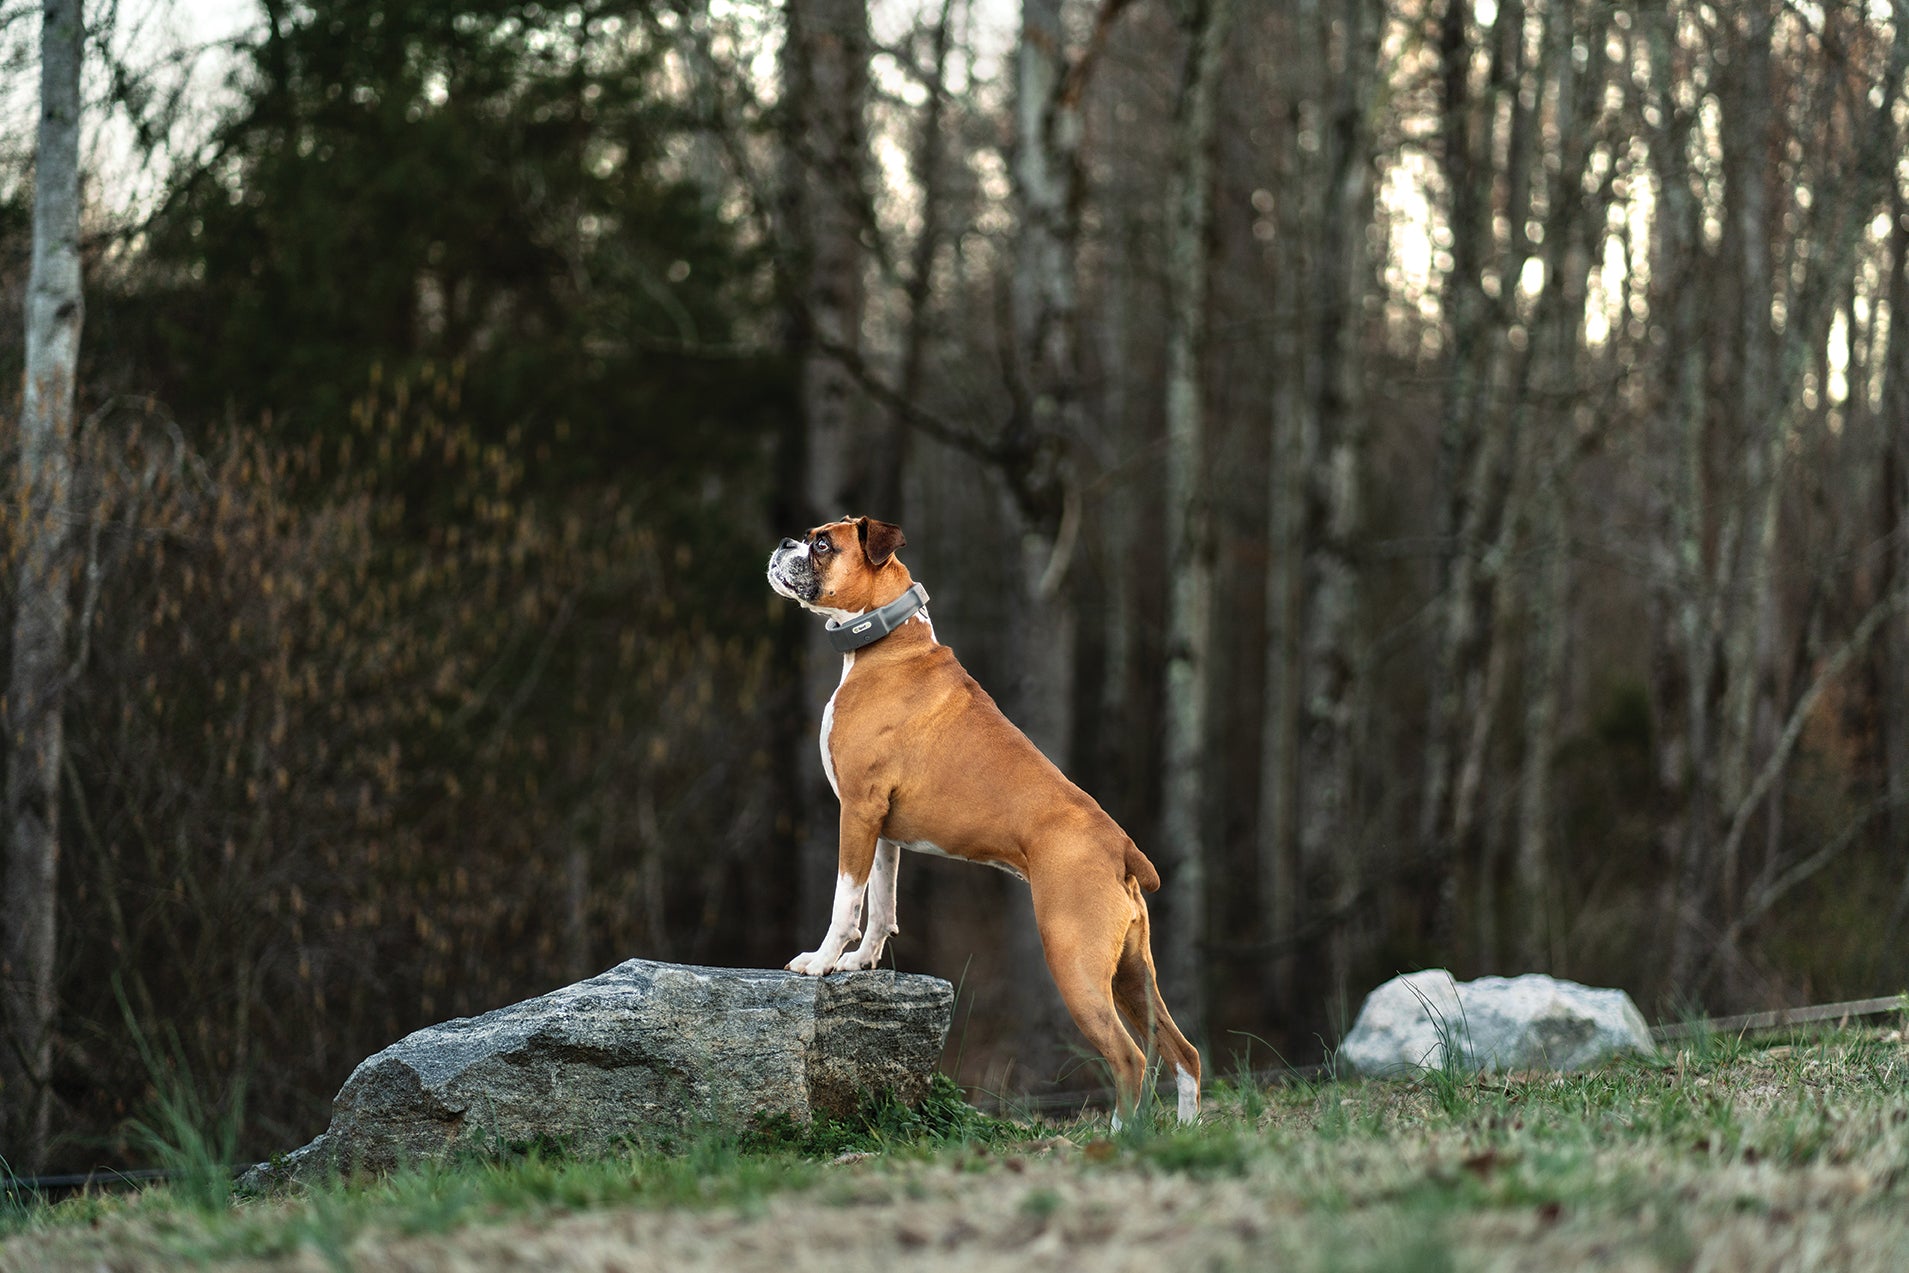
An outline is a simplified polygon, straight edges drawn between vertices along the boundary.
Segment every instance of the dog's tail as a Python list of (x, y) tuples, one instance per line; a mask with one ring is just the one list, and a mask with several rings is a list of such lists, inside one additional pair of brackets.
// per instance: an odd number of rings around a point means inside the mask
[(1144, 892), (1153, 893), (1161, 887), (1161, 880), (1154, 866), (1129, 837), (1125, 843), (1123, 869), (1125, 874), (1135, 880)]

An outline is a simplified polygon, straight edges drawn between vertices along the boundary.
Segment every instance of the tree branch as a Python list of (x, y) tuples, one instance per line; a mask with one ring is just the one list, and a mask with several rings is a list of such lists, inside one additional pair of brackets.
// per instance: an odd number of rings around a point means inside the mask
[(817, 347), (849, 373), (863, 391), (894, 412), (901, 420), (929, 437), (990, 465), (1004, 466), (1010, 457), (1000, 442), (990, 440), (946, 420), (899, 391), (871, 368), (859, 351), (839, 342), (818, 337)]
[(1740, 915), (1732, 920), (1715, 945), (1698, 981), (1699, 986), (1707, 981), (1720, 961), (1735, 949), (1744, 932), (1759, 921), (1787, 895), (1827, 866), (1850, 847), (1875, 817), (1909, 802), (1909, 796), (1902, 794), (1885, 794), (1868, 805), (1826, 846), (1792, 865), (1779, 876), (1761, 887)]
[(1730, 861), (1739, 848), (1754, 812), (1767, 797), (1783, 774), (1816, 704), (1848, 663), (1863, 651), (1881, 625), (1898, 612), (1909, 610), (1909, 593), (1898, 592), (1874, 605), (1865, 615), (1849, 638), (1828, 660), (1792, 709), (1776, 747), (1737, 806), (1723, 844), (1721, 861)]
[(1070, 106), (1077, 105), (1104, 50), (1114, 25), (1123, 12), (1131, 6), (1133, 0), (1103, 0), (1087, 43), (1078, 57), (1071, 61), (1057, 83), (1055, 101), (1059, 104)]

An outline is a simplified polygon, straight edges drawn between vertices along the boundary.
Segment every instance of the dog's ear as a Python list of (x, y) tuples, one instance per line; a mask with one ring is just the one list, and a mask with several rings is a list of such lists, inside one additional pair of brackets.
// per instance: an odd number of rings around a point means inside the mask
[(906, 541), (901, 528), (895, 525), (866, 517), (857, 519), (858, 536), (867, 559), (871, 565), (879, 568), (889, 560), (895, 551), (905, 545)]

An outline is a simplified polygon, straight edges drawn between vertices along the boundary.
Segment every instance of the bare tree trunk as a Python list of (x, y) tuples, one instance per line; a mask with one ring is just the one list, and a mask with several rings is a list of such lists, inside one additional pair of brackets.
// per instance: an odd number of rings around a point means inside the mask
[(1232, 8), (1231, 0), (1196, 0), (1184, 19), (1189, 44), (1176, 112), (1176, 135), (1180, 161), (1170, 187), (1168, 265), (1171, 307), (1167, 340), (1166, 454), (1168, 595), (1162, 839), (1179, 866), (1174, 881), (1174, 943), (1164, 954), (1162, 973), (1182, 1028), (1196, 1040), (1203, 1034), (1205, 1020), (1201, 949), (1206, 930), (1206, 732), (1213, 657), (1212, 626), (1215, 544), (1207, 473), (1204, 368), (1212, 210), (1212, 165), (1219, 85)]
[[(1531, 547), (1537, 581), (1529, 604), (1525, 648), (1525, 701), (1515, 877), (1520, 918), (1515, 938), (1521, 969), (1541, 971), (1551, 968), (1556, 954), (1549, 918), (1552, 889), (1552, 766), (1556, 749), (1569, 629), (1570, 553), (1568, 539), (1569, 466), (1573, 455), (1571, 409), (1567, 405), (1547, 422), (1533, 456), (1535, 497), (1530, 506)], [(1541, 365), (1533, 383), (1540, 397), (1565, 402), (1573, 359), (1578, 352), (1588, 252), (1547, 252), (1552, 259), (1546, 285), (1560, 297), (1555, 313), (1539, 323)], [(1594, 234), (1601, 238), (1603, 219), (1593, 217)], [(1559, 225), (1547, 232), (1563, 238), (1567, 227)]]
[[(1296, 819), (1297, 793), (1299, 630), (1298, 551), (1302, 534), (1300, 466), (1290, 458), (1297, 456), (1304, 387), (1296, 384), (1303, 365), (1292, 348), (1298, 329), (1298, 287), (1282, 285), (1274, 303), (1276, 332), (1273, 345), (1276, 366), (1267, 498), (1268, 569), (1264, 687), (1265, 705), (1261, 742), (1260, 824), (1257, 832), (1264, 938), (1272, 953), (1267, 973), (1273, 1004), (1282, 1015), (1293, 1009), (1298, 988), (1297, 943), (1305, 875), (1299, 858)], [(1298, 254), (1281, 252), (1282, 261), (1297, 259)]]
[(1552, 765), (1556, 749), (1568, 647), (1571, 570), (1569, 519), (1570, 470), (1576, 457), (1577, 405), (1573, 371), (1584, 352), (1581, 342), (1589, 268), (1605, 242), (1611, 187), (1608, 180), (1592, 195), (1584, 184), (1596, 138), (1595, 125), (1609, 81), (1607, 59), (1581, 70), (1571, 52), (1576, 41), (1599, 47), (1609, 34), (1610, 11), (1566, 6), (1545, 10), (1537, 96), (1552, 96), (1554, 130), (1563, 140), (1562, 155), (1543, 192), (1547, 215), (1542, 253), (1544, 281), (1532, 322), (1531, 351), (1522, 371), (1514, 434), (1526, 433), (1525, 419), (1536, 418), (1540, 426), (1527, 451), (1527, 472), (1516, 516), (1528, 541), (1532, 577), (1523, 650), (1525, 706), (1514, 871), (1519, 920), (1512, 935), (1521, 966), (1540, 970), (1554, 964), (1559, 954), (1548, 921), (1552, 888)]
[(79, 240), (79, 135), (84, 28), (80, 0), (46, 0), (42, 38), (41, 110), (36, 163), (32, 267), (27, 304), (25, 365), (17, 494), (22, 540), (12, 636), (12, 668), (6, 704), (8, 832), (0, 910), (0, 1070), (0, 1142), (14, 1171), (36, 1172), (44, 1165), (50, 1121), (60, 795), (71, 557), (69, 519), (76, 371), (84, 309)]
[[(1277, 180), (1265, 208), (1274, 220), (1273, 375), (1267, 533), (1270, 544), (1267, 590), (1259, 850), (1272, 1000), (1299, 1036), (1326, 1029), (1349, 992), (1352, 946), (1347, 920), (1365, 868), (1354, 792), (1362, 653), (1357, 621), (1360, 604), (1356, 543), (1361, 530), (1365, 427), (1361, 364), (1364, 302), (1372, 286), (1364, 230), (1372, 214), (1374, 163), (1371, 109), (1382, 14), (1370, 0), (1336, 0), (1287, 7), (1270, 25), (1286, 52), (1274, 70), (1283, 102)], [(1323, 961), (1330, 984), (1324, 1003), (1299, 977)], [(1334, 918), (1318, 925), (1319, 946), (1301, 921), (1323, 910)]]
[[(1355, 798), (1357, 708), (1363, 659), (1357, 623), (1360, 601), (1355, 549), (1362, 528), (1366, 425), (1361, 357), (1363, 298), (1371, 285), (1365, 235), (1374, 196), (1374, 160), (1369, 108), (1382, 25), (1379, 7), (1368, 0), (1341, 0), (1323, 12), (1319, 48), (1332, 85), (1322, 130), (1319, 238), (1310, 290), (1316, 310), (1308, 402), (1300, 444), (1304, 466), (1305, 612), (1302, 620), (1296, 827), (1302, 870), (1330, 881), (1334, 913), (1349, 916), (1364, 867)], [(1328, 962), (1335, 1006), (1344, 1007), (1350, 990), (1350, 929), (1342, 921), (1330, 936)]]
[(1303, 556), (1302, 469), (1297, 460), (1307, 407), (1307, 287), (1302, 278), (1317, 220), (1318, 187), (1298, 140), (1306, 103), (1322, 94), (1326, 76), (1317, 54), (1317, 10), (1288, 6), (1267, 19), (1268, 45), (1282, 54), (1262, 73), (1262, 91), (1279, 94), (1280, 138), (1274, 164), (1274, 185), (1261, 212), (1273, 217), (1274, 282), (1270, 347), (1272, 374), (1266, 532), (1268, 551), (1258, 843), (1263, 935), (1271, 954), (1267, 968), (1269, 1010), (1292, 1028), (1298, 993), (1298, 938), (1305, 880), (1298, 854), (1297, 809), (1300, 590), (1298, 565)]
[[(1082, 513), (1069, 446), (1080, 437), (1077, 259), (1081, 192), (1082, 86), (1074, 77), (1059, 0), (1022, 0), (1020, 40), (1015, 53), (1015, 129), (1010, 171), (1018, 220), (1012, 289), (1014, 408), (998, 454), (1009, 491), (1004, 510), (1017, 542), (1019, 596), (1005, 657), (1007, 712), (1049, 759), (1066, 771), (1071, 761), (1077, 625), (1073, 594), (1067, 584)], [(1042, 1079), (1058, 1068), (1062, 1008), (1049, 978), (1025, 977), (1014, 982), (1014, 1006), (1030, 1068)], [(1027, 890), (1016, 888), (1010, 892), (1007, 942), (1018, 967), (1045, 966)]]
[[(1909, 599), (1909, 323), (1891, 322), (1886, 345), (1881, 418), (1882, 429), (1879, 502), (1880, 528), (1886, 563), (1882, 587)], [(1882, 748), (1890, 843), (1909, 844), (1909, 609), (1898, 614), (1881, 644)], [(1892, 182), (1891, 270), (1888, 295), (1890, 315), (1909, 315), (1909, 206), (1899, 182)], [(1909, 911), (1909, 870), (1905, 872), (1891, 928)]]
[[(869, 50), (865, 0), (794, 0), (785, 9), (787, 26), (782, 57), (788, 128), (785, 215), (794, 261), (792, 341), (799, 364), (802, 425), (798, 514), (803, 525), (866, 512), (894, 518), (895, 511), (866, 508), (874, 478), (884, 467), (852, 373), (841, 355), (859, 352), (865, 297), (862, 233), (866, 206), (867, 137), (864, 118)], [(823, 915), (833, 892), (837, 857), (836, 800), (817, 762), (805, 765), (800, 914)], [(843, 665), (818, 624), (804, 621), (803, 731), (812, 748), (822, 708), (838, 683)]]
[[(1507, 0), (1478, 36), (1491, 50), (1482, 95), (1474, 86), (1473, 5), (1451, 0), (1440, 24), (1442, 170), (1445, 177), (1453, 259), (1444, 302), (1451, 343), (1439, 441), (1441, 544), (1438, 574), (1439, 619), (1432, 673), (1419, 835), (1429, 891), (1425, 934), (1436, 948), (1449, 949), (1455, 936), (1461, 854), (1473, 835), (1493, 712), (1491, 696), (1503, 684), (1504, 654), (1494, 648), (1493, 604), (1499, 560), (1487, 550), (1504, 534), (1516, 443), (1509, 414), (1493, 405), (1491, 390), (1502, 375), (1508, 292), (1515, 286), (1528, 248), (1518, 208), (1506, 208), (1510, 233), (1506, 257), (1495, 250), (1493, 189), (1497, 181), (1501, 104), (1508, 118), (1506, 192), (1523, 205), (1537, 133), (1523, 104), (1525, 7), (1520, 0)], [(1497, 299), (1485, 290), (1488, 272), (1498, 277)]]
[(1663, 8), (1643, 13), (1644, 38), (1652, 69), (1652, 103), (1658, 123), (1651, 137), (1651, 162), (1662, 205), (1653, 228), (1650, 311), (1662, 334), (1656, 343), (1667, 352), (1661, 368), (1654, 447), (1663, 460), (1657, 497), (1663, 520), (1657, 570), (1663, 645), (1657, 687), (1660, 778), (1681, 807), (1677, 823), (1666, 831), (1666, 851), (1675, 864), (1665, 881), (1662, 928), (1669, 933), (1666, 965), (1675, 967), (1692, 930), (1711, 855), (1714, 761), (1709, 726), (1714, 638), (1703, 516), (1706, 505), (1705, 343), (1700, 278), (1704, 257), (1701, 207), (1689, 161), (1690, 138), (1698, 118), (1675, 95), (1677, 52), (1676, 15)]
[[(1297, 618), (1299, 611), (1293, 546), (1299, 542), (1299, 508), (1298, 466), (1286, 458), (1298, 454), (1293, 441), (1300, 413), (1295, 403), (1300, 395), (1283, 383), (1297, 363), (1276, 352), (1283, 339), (1274, 337), (1275, 356), (1282, 382), (1275, 384), (1267, 500), (1268, 542), (1275, 547), (1268, 555), (1264, 688), (1265, 706), (1261, 737), (1261, 784), (1258, 841), (1264, 939), (1272, 953), (1266, 973), (1273, 1006), (1283, 1015), (1293, 1008), (1297, 986), (1296, 942), (1300, 923), (1303, 873), (1299, 859), (1295, 815), (1297, 800)], [(1275, 300), (1276, 327), (1287, 330), (1289, 301)]]
[[(921, 396), (930, 329), (929, 303), (933, 285), (934, 261), (943, 237), (944, 165), (946, 146), (944, 115), (947, 99), (946, 79), (951, 40), (954, 0), (944, 0), (932, 36), (932, 57), (928, 95), (912, 165), (921, 204), (921, 224), (911, 252), (911, 266), (905, 289), (908, 314), (898, 388), (904, 401), (916, 402)], [(896, 443), (887, 451), (895, 473), (881, 475), (874, 484), (884, 492), (892, 488), (899, 502), (900, 473), (906, 462), (908, 433), (905, 420), (896, 419), (893, 426)], [(898, 508), (893, 516), (883, 515), (888, 520), (899, 520)], [(882, 499), (882, 507), (891, 507), (891, 501)]]
[(1011, 715), (1050, 758), (1065, 769), (1072, 730), (1075, 613), (1065, 578), (1072, 564), (1080, 513), (1070, 447), (1081, 435), (1078, 341), (1077, 251), (1080, 230), (1082, 121), (1077, 64), (1070, 60), (1059, 0), (1023, 0), (1021, 40), (1016, 52), (1015, 133), (1011, 172), (1019, 220), (1013, 283), (1014, 354), (1021, 364), (1014, 379), (1016, 406), (1000, 449), (1011, 493), (1009, 511), (1020, 541), (1021, 608), (1009, 661)]
[[(1769, 167), (1774, 138), (1771, 71), (1774, 3), (1758, 0), (1745, 8), (1745, 28), (1735, 106), (1724, 114), (1724, 164), (1736, 241), (1741, 308), (1734, 414), (1744, 431), (1740, 501), (1727, 529), (1720, 569), (1731, 572), (1718, 593), (1733, 599), (1724, 628), (1725, 704), (1718, 737), (1721, 807), (1731, 809), (1743, 798), (1756, 760), (1755, 717), (1759, 698), (1770, 689), (1769, 664), (1774, 656), (1773, 559), (1784, 444), (1772, 325), (1771, 225)], [(1726, 921), (1740, 895), (1740, 866), (1734, 846), (1727, 846), (1719, 866), (1718, 890)]]
[(1104, 284), (1096, 335), (1104, 378), (1099, 397), (1099, 423), (1106, 448), (1115, 459), (1116, 476), (1102, 492), (1095, 510), (1096, 537), (1104, 560), (1101, 628), (1102, 672), (1095, 717), (1100, 726), (1094, 762), (1099, 779), (1131, 784), (1145, 762), (1130, 740), (1136, 736), (1147, 666), (1139, 652), (1143, 589), (1136, 586), (1136, 548), (1148, 535), (1139, 525), (1153, 486), (1152, 475), (1139, 461), (1140, 449), (1147, 444), (1135, 405), (1137, 378), (1128, 362), (1135, 314), (1140, 310), (1142, 285), (1137, 271), (1124, 263), (1143, 259), (1140, 242), (1142, 214), (1136, 199), (1108, 199), (1102, 228), (1118, 265)]
[(866, 207), (867, 138), (864, 120), (869, 46), (865, 0), (798, 0), (787, 7), (788, 30), (784, 48), (784, 81), (789, 100), (791, 165), (786, 196), (797, 261), (795, 286), (798, 292), (797, 351), (801, 361), (801, 397), (807, 436), (804, 482), (812, 516), (823, 521), (851, 510), (843, 502), (866, 497), (872, 464), (862, 433), (862, 409), (854, 378), (838, 351), (858, 352), (865, 299), (861, 237)]
[(1434, 943), (1442, 941), (1449, 931), (1456, 890), (1447, 821), (1461, 716), (1462, 650), (1471, 643), (1471, 562), (1466, 548), (1464, 491), (1470, 451), (1466, 432), (1477, 418), (1476, 392), (1486, 299), (1479, 284), (1486, 195), (1477, 188), (1484, 175), (1476, 156), (1490, 149), (1475, 142), (1471, 81), (1472, 47), (1469, 26), (1470, 4), (1448, 0), (1438, 28), (1441, 69), (1440, 155), (1448, 203), (1447, 220), (1452, 241), (1452, 266), (1444, 282), (1445, 325), (1452, 348), (1439, 432), (1440, 550), (1436, 585), (1439, 604), (1439, 641), (1431, 668), (1425, 775), (1420, 805), (1420, 852), (1427, 865), (1426, 886), (1437, 890), (1429, 926)]

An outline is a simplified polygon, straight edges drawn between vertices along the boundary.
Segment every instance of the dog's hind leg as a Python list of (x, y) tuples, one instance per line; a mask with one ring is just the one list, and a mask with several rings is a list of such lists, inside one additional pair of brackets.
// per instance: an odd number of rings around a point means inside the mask
[(1145, 901), (1131, 876), (1126, 887), (1134, 908), (1134, 917), (1126, 933), (1111, 987), (1117, 1007), (1139, 1037), (1147, 1042), (1148, 1056), (1173, 1067), (1177, 1092), (1177, 1117), (1182, 1124), (1196, 1120), (1200, 1101), (1201, 1064), (1198, 1052), (1176, 1026), (1160, 994), (1150, 947), (1150, 925)]
[(1040, 875), (1032, 881), (1034, 906), (1048, 968), (1075, 1024), (1110, 1066), (1117, 1094), (1116, 1126), (1132, 1113), (1139, 1099), (1145, 1074), (1145, 1058), (1120, 1021), (1114, 997), (1113, 982), (1129, 917), (1125, 897), (1116, 889), (1097, 890), (1084, 898), (1077, 880), (1068, 880), (1062, 898), (1043, 888)]

